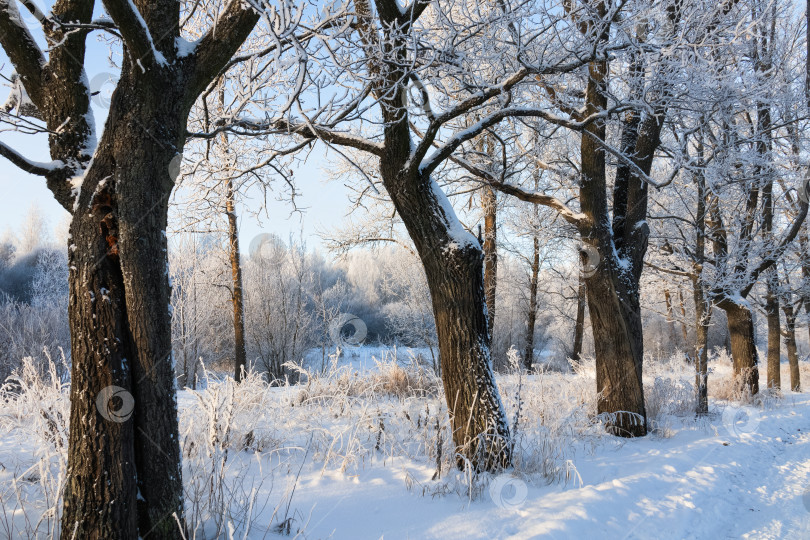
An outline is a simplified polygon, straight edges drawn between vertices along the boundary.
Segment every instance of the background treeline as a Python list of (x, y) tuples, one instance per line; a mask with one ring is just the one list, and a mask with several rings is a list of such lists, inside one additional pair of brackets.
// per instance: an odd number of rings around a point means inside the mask
[[(343, 314), (350, 313), (363, 320), (368, 331), (364, 344), (419, 348), (416, 357), (432, 369), (438, 369), (436, 330), (424, 271), (411, 251), (397, 244), (371, 249), (356, 248), (337, 258), (310, 247), (300, 240), (265, 234), (260, 251), (243, 254), (247, 354), (250, 366), (272, 379), (294, 375), (283, 364), (305, 362), (309, 368), (324, 368), (335, 351), (335, 330)], [(36, 359), (44, 367), (48, 355), (70, 355), (70, 336), (66, 315), (68, 298), (67, 261), (63, 226), (52, 231), (34, 206), (16, 230), (6, 230), (0, 241), (0, 377), (4, 379), (20, 366), (24, 356)], [(232, 286), (228, 266), (227, 239), (216, 233), (179, 233), (170, 235), (170, 274), (172, 278), (172, 321), (173, 351), (179, 385), (196, 386), (203, 369), (231, 373), (233, 362)], [(559, 236), (548, 242), (543, 251), (534, 337), (535, 363), (557, 370), (569, 370), (574, 351), (577, 300), (576, 242)], [(505, 237), (498, 267), (497, 309), (492, 352), (496, 369), (508, 368), (507, 352), (511, 347), (524, 352), (529, 301), (530, 262)], [(688, 351), (694, 340), (693, 309), (688, 290), (679, 283), (664, 281), (652, 274), (645, 283), (645, 345), (651, 358), (666, 357), (674, 350)], [(716, 312), (711, 329), (710, 348), (729, 346), (723, 312)], [(582, 354), (593, 354), (586, 311)], [(759, 326), (758, 343), (764, 347), (766, 335)]]

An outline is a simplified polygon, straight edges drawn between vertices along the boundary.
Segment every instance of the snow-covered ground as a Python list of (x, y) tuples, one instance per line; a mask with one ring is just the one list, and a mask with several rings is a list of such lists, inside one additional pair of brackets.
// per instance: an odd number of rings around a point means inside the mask
[(759, 427), (747, 437), (726, 430), (721, 415), (679, 429), (668, 439), (654, 437), (601, 447), (573, 459), (578, 475), (566, 484), (530, 485), (507, 474), (496, 478), (479, 499), (471, 502), (456, 494), (435, 498), (405, 489), (410, 475), (427, 484), (434, 470), (408, 462), (374, 463), (355, 473), (310, 471), (299, 479), (293, 503), (306, 521), (306, 538), (386, 539), (409, 538), (463, 539), (472, 538), (648, 538), (661, 539), (710, 538), (810, 538), (810, 394), (797, 394), (759, 416)]
[[(282, 532), (300, 538), (376, 539), (421, 538), (810, 538), (810, 393), (788, 392), (746, 404), (725, 401), (731, 371), (727, 357), (713, 358), (711, 415), (700, 419), (694, 418), (690, 367), (675, 358), (666, 363), (645, 366), (648, 405), (654, 432), (642, 439), (626, 440), (606, 435), (594, 411), (595, 395), (592, 367), (586, 364), (570, 374), (504, 375), (497, 378), (516, 437), (516, 468), (500, 475), (467, 476), (453, 468), (445, 409), (437, 381), (429, 372), (384, 361), (357, 371), (353, 364), (332, 367), (328, 374), (310, 374), (308, 385), (270, 388), (254, 377), (237, 387), (231, 381), (211, 382), (205, 390), (180, 392), (181, 425), (188, 520), (196, 538), (271, 538)], [(0, 536), (47, 536), (55, 531), (52, 511), (59, 508), (58, 492), (63, 480), (67, 401), (63, 388), (42, 383), (29, 373), (23, 394), (0, 406)]]

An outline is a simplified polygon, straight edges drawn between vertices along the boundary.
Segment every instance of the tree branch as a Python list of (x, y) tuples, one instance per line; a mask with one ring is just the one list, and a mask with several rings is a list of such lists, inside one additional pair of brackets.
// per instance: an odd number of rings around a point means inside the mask
[(236, 52), (250, 34), (258, 21), (262, 10), (254, 0), (230, 0), (224, 11), (210, 29), (199, 41), (190, 63), (191, 67), (189, 90), (191, 100), (195, 99), (216, 76)]
[(29, 160), (4, 143), (0, 142), (0, 156), (3, 156), (16, 166), (26, 172), (40, 176), (46, 176), (66, 166), (62, 161), (53, 161), (49, 163), (40, 163)]
[(104, 6), (112, 18), (119, 30), (124, 43), (131, 53), (133, 62), (143, 58), (150, 58), (161, 64), (166, 62), (165, 58), (155, 47), (150, 31), (138, 9), (131, 0), (103, 0)]
[(40, 109), (43, 101), (42, 90), (42, 72), (47, 60), (22, 20), (14, 0), (0, 0), (0, 44), (10, 59), (33, 103)]
[[(607, 117), (611, 114), (623, 110), (627, 107), (619, 107), (595, 113), (579, 121), (570, 121), (551, 114), (542, 109), (518, 107), (511, 108), (507, 107), (499, 110), (483, 118), (471, 126), (454, 134), (449, 140), (428, 158), (421, 163), (420, 168), (423, 174), (429, 174), (434, 170), (458, 148), (463, 143), (475, 137), (488, 128), (493, 126), (508, 117), (530, 117), (541, 118), (551, 123), (577, 131), (581, 131), (596, 120)], [(424, 138), (420, 146), (428, 139)]]

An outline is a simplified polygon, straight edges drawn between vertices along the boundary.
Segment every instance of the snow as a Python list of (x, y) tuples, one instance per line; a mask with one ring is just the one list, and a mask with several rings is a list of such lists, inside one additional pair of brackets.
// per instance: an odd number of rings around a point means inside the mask
[[(142, 31), (148, 40), (156, 62), (160, 65), (164, 66), (168, 65), (165, 56), (159, 51), (157, 49), (148, 26), (142, 16), (138, 8), (137, 8), (132, 0), (127, 0), (129, 7), (142, 29)], [(144, 69), (139, 59), (136, 61), (143, 71)]]
[(429, 179), (431, 189), (434, 194), (442, 215), (440, 216), (446, 224), (448, 234), (451, 240), (451, 244), (446, 247), (449, 249), (459, 249), (470, 246), (479, 246), (477, 239), (468, 231), (463, 226), (456, 214), (450, 202), (443, 191), (434, 179)]
[[(443, 396), (384, 393), (385, 385), (400, 380), (396, 365), (379, 359), (372, 368), (362, 360), (384, 350), (361, 346), (350, 363), (341, 360), (325, 376), (312, 372), (307, 384), (270, 388), (253, 376), (237, 387), (230, 381), (209, 380), (205, 389), (179, 391), (178, 401), (188, 520), (197, 527), (196, 537), (224, 537), (232, 527), (237, 538), (274, 538), (278, 525), (290, 518), (291, 537), (347, 539), (633, 538), (809, 538), (810, 526), (810, 394), (785, 391), (782, 397), (766, 397), (753, 404), (730, 403), (719, 398), (731, 369), (728, 359), (713, 358), (710, 380), (711, 415), (697, 420), (690, 412), (689, 365), (673, 362), (646, 367), (648, 405), (655, 430), (645, 438), (627, 440), (606, 435), (588, 408), (595, 397), (592, 365), (571, 373), (546, 373), (531, 376), (497, 375), (511, 420), (516, 388), (522, 388), (526, 417), (521, 419), (517, 453), (523, 462), (503, 474), (469, 477), (452, 469), (445, 445), (442, 473), (436, 479), (436, 420), (446, 424)], [(66, 443), (67, 388), (24, 382), (25, 391), (16, 401), (0, 402), (0, 506), (23, 505), (9, 518), (19, 530), (54, 505), (53, 490), (63, 478), (65, 449), (52, 443), (54, 435), (40, 412), (61, 420), (55, 436)], [(212, 485), (231, 507), (233, 520), (204, 514)], [(534, 470), (530, 451), (541, 452), (553, 449), (540, 464), (549, 470)], [(240, 513), (251, 507), (251, 528), (246, 535)], [(802, 363), (802, 376), (810, 375), (810, 365)], [(211, 478), (224, 477), (224, 487)]]
[(745, 439), (727, 432), (719, 414), (703, 425), (686, 423), (669, 440), (652, 437), (600, 448), (592, 455), (582, 454), (573, 461), (577, 476), (566, 484), (532, 485), (506, 475), (495, 478), (481, 498), (471, 501), (455, 494), (440, 497), (422, 496), (418, 487), (410, 491), (404, 486), (413, 481), (429, 486), (434, 469), (406, 459), (386, 461), (381, 457), (353, 473), (315, 469), (300, 475), (292, 502), (306, 522), (306, 538), (364, 538), (485, 539), (496, 538), (655, 538), (659, 539), (706, 538), (807, 538), (810, 533), (810, 511), (802, 501), (810, 482), (810, 395), (804, 394), (761, 416), (763, 429)]
[(199, 40), (197, 40), (190, 42), (181, 37), (177, 37), (175, 40), (175, 44), (177, 52), (177, 56), (180, 58), (186, 57), (192, 55), (195, 51)]

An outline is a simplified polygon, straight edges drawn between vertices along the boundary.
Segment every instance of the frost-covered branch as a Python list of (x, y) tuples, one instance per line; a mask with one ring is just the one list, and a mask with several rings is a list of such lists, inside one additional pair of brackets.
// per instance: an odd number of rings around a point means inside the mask
[(62, 161), (54, 161), (47, 163), (41, 163), (27, 159), (15, 150), (4, 143), (0, 141), (0, 156), (3, 156), (16, 166), (26, 172), (40, 176), (45, 176), (57, 170), (66, 167)]

